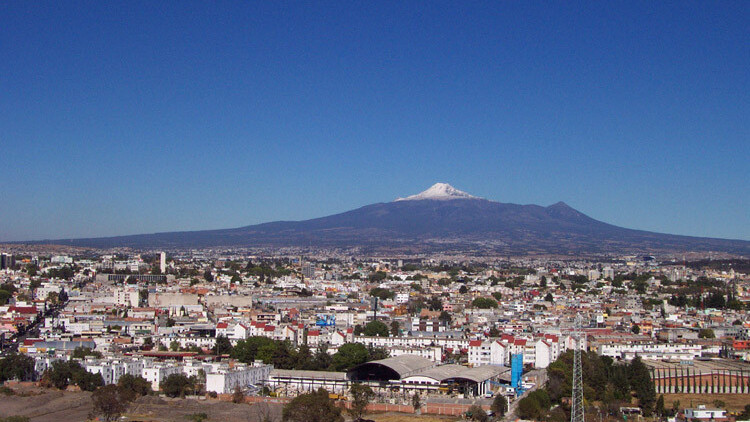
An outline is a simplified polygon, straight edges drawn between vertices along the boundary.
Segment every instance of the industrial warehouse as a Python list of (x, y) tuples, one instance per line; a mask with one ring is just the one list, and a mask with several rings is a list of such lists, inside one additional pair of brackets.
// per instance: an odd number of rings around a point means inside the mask
[(460, 365), (438, 365), (423, 357), (411, 355), (402, 355), (368, 362), (356, 366), (346, 373), (336, 372), (293, 370), (272, 370), (268, 380), (268, 387), (282, 395), (313, 391), (321, 387), (337, 393), (345, 393), (349, 388), (351, 383), (365, 383), (380, 393), (407, 392), (460, 394), (466, 397), (477, 397), (496, 391), (500, 388), (511, 386), (511, 368), (489, 365), (470, 368)]

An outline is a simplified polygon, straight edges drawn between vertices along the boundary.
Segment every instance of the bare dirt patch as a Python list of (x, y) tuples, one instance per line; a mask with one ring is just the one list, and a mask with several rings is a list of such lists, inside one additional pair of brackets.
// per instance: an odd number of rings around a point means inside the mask
[(206, 413), (209, 421), (234, 422), (261, 422), (267, 417), (273, 421), (280, 421), (282, 405), (261, 403), (255, 404), (237, 404), (218, 400), (172, 399), (149, 396), (138, 399), (130, 406), (124, 420), (133, 421), (174, 422), (188, 420), (189, 415), (200, 413)]
[[(209, 421), (230, 422), (262, 422), (267, 417), (272, 421), (280, 421), (282, 405), (270, 403), (246, 404), (237, 404), (216, 400), (172, 399), (155, 396), (148, 396), (140, 398), (130, 405), (128, 411), (123, 415), (127, 421), (176, 422), (188, 421), (189, 414), (206, 413)], [(50, 390), (33, 387), (15, 387), (16, 395), (0, 395), (0, 417), (16, 415), (28, 416), (32, 422), (63, 422), (86, 421), (93, 410), (90, 392)]]
[(4, 417), (14, 415), (28, 416), (32, 422), (85, 421), (92, 410), (92, 404), (89, 392), (73, 392), (54, 390), (19, 389), (19, 395), (5, 396), (0, 396), (0, 416)]

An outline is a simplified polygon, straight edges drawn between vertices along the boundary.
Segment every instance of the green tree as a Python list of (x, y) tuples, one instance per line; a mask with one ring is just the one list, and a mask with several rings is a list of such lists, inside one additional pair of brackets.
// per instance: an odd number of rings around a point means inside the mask
[(90, 356), (96, 358), (100, 358), (103, 356), (100, 352), (92, 350), (91, 348), (81, 347), (76, 347), (72, 353), (71, 357), (75, 359), (85, 359)]
[(194, 413), (187, 416), (188, 420), (191, 422), (204, 422), (208, 420), (208, 417), (207, 413), (203, 412), (198, 412), (200, 413)]
[(260, 350), (264, 349), (264, 357), (269, 360), (263, 362), (270, 363), (273, 352), (275, 349), (274, 340), (267, 337), (259, 336), (253, 336), (243, 340), (239, 340), (230, 353), (230, 357), (231, 357), (245, 363), (253, 363), (256, 359), (260, 359), (259, 354)]
[(312, 352), (308, 345), (302, 343), (299, 347), (294, 357), (295, 358), (294, 369), (303, 370), (312, 370), (317, 369), (312, 365), (314, 365)]
[(368, 405), (374, 397), (376, 395), (369, 386), (358, 383), (355, 383), (351, 385), (350, 391), (352, 398), (351, 406), (348, 411), (354, 420), (357, 421), (363, 418), (366, 413), (366, 409)]
[(373, 273), (368, 276), (368, 280), (371, 282), (379, 282), (384, 280), (387, 278), (387, 274), (382, 271), (378, 271)]
[(368, 352), (368, 356), (367, 361), (380, 360), (385, 359), (389, 357), (389, 353), (387, 349), (383, 347), (376, 347), (369, 345), (367, 348)]
[(638, 334), (640, 333), (640, 329), (639, 325), (635, 324), (633, 324), (631, 328), (632, 333), (637, 335)]
[(554, 299), (553, 294), (548, 292), (545, 297), (544, 300), (551, 303), (555, 300)]
[(474, 404), (469, 408), (467, 412), (467, 416), (469, 416), (470, 420), (480, 422), (487, 422), (489, 418), (486, 412), (478, 405)]
[(77, 361), (56, 361), (43, 373), (41, 385), (64, 389), (71, 385), (75, 385), (85, 391), (93, 391), (104, 384), (103, 380), (100, 374), (94, 374), (87, 372)]
[(743, 411), (737, 418), (737, 420), (750, 420), (750, 404), (746, 404)]
[(283, 420), (289, 422), (344, 422), (344, 418), (341, 414), (341, 409), (330, 399), (328, 391), (320, 387), (316, 392), (299, 395), (283, 407), (282, 416)]
[(372, 289), (369, 291), (370, 296), (377, 297), (382, 300), (393, 299), (395, 296), (395, 292), (389, 290), (384, 288), (377, 287)]
[(119, 378), (117, 385), (120, 389), (121, 395), (128, 401), (133, 401), (138, 397), (147, 395), (152, 392), (151, 385), (147, 380), (140, 376), (134, 376), (126, 373)]
[(230, 340), (226, 336), (222, 335), (218, 335), (216, 338), (216, 342), (213, 348), (213, 354), (218, 355), (230, 354), (232, 350), (232, 346)]
[(389, 329), (388, 329), (387, 325), (382, 322), (377, 320), (374, 320), (365, 325), (363, 334), (366, 336), (373, 336), (388, 337), (389, 333)]
[(711, 339), (715, 338), (715, 335), (713, 330), (709, 328), (699, 329), (698, 337), (701, 338)]
[(641, 361), (640, 357), (636, 357), (631, 362), (629, 369), (631, 386), (635, 391), (637, 399), (638, 397), (639, 406), (642, 410), (644, 416), (650, 416), (653, 412), (656, 399), (656, 395), (653, 383), (651, 379), (649, 371), (645, 364)]
[(482, 297), (481, 297), (474, 299), (472, 302), (472, 306), (476, 308), (483, 309), (497, 308), (498, 306), (498, 302), (493, 299)]
[(104, 385), (104, 380), (100, 374), (94, 374), (89, 372), (84, 369), (79, 365), (80, 369), (73, 372), (72, 383), (80, 388), (84, 391), (94, 391), (98, 388)]
[(491, 406), (491, 410), (494, 412), (496, 417), (500, 417), (504, 416), (508, 409), (508, 403), (506, 398), (503, 395), (499, 394), (495, 396), (495, 397)]
[(394, 320), (391, 323), (391, 334), (394, 336), (398, 336), (400, 333), (400, 326), (398, 321)]
[(542, 410), (540, 403), (536, 400), (530, 397), (525, 397), (520, 400), (518, 404), (517, 412), (519, 417), (523, 419), (529, 419), (533, 420), (537, 419), (541, 416)]
[(233, 392), (232, 398), (232, 402), (236, 404), (240, 404), (245, 402), (245, 396), (240, 387), (236, 386)]
[(412, 397), (412, 406), (414, 409), (416, 414), (422, 406), (419, 393), (415, 392)]
[(440, 315), (438, 316), (438, 320), (445, 324), (446, 325), (450, 325), (452, 320), (452, 318), (451, 314), (446, 311), (441, 311)]
[(188, 377), (182, 374), (171, 374), (160, 383), (160, 389), (169, 397), (175, 398), (176, 397), (184, 397), (194, 390), (194, 385)]
[(666, 412), (665, 408), (664, 397), (663, 395), (659, 395), (659, 397), (656, 403), (655, 412), (657, 416), (662, 417), (666, 416)]
[(345, 371), (350, 369), (355, 366), (368, 361), (369, 355), (367, 347), (360, 343), (346, 343), (339, 347), (337, 353), (333, 355), (332, 362), (332, 366), (335, 371)]
[(285, 340), (286, 341), (280, 341), (275, 343), (276, 347), (271, 358), (271, 362), (275, 368), (284, 369), (294, 369), (296, 364), (296, 356), (289, 341)]
[(95, 390), (91, 397), (93, 404), (93, 412), (95, 415), (99, 415), (106, 421), (114, 421), (119, 419), (120, 415), (127, 410), (127, 405), (128, 401), (124, 398), (118, 386), (111, 384)]
[(4, 382), (8, 380), (14, 380), (24, 381), (33, 380), (35, 372), (35, 363), (34, 359), (24, 354), (11, 353), (4, 358), (0, 359), (0, 382)]
[(332, 364), (332, 356), (328, 353), (326, 344), (320, 344), (317, 349), (313, 357), (313, 363), (311, 369), (320, 370), (325, 370), (330, 368)]

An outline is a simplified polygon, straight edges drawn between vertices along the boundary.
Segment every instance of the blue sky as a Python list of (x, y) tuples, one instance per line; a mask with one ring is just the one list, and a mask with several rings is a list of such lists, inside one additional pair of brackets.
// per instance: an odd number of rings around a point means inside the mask
[(446, 182), (475, 195), (503, 202), (551, 204), (561, 200), (594, 218), (626, 227), (689, 235), (750, 239), (750, 7), (747, 2), (486, 2), (219, 2), (2, 2), (0, 6), (0, 241), (80, 237), (233, 227), (269, 221), (312, 218), (416, 193), (436, 182)]

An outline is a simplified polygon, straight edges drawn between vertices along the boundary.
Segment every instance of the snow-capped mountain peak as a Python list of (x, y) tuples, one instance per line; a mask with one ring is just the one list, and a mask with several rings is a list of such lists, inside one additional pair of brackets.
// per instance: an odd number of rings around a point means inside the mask
[(418, 194), (396, 199), (396, 201), (415, 200), (441, 200), (464, 199), (479, 199), (479, 198), (457, 189), (446, 183), (437, 183), (426, 190)]

